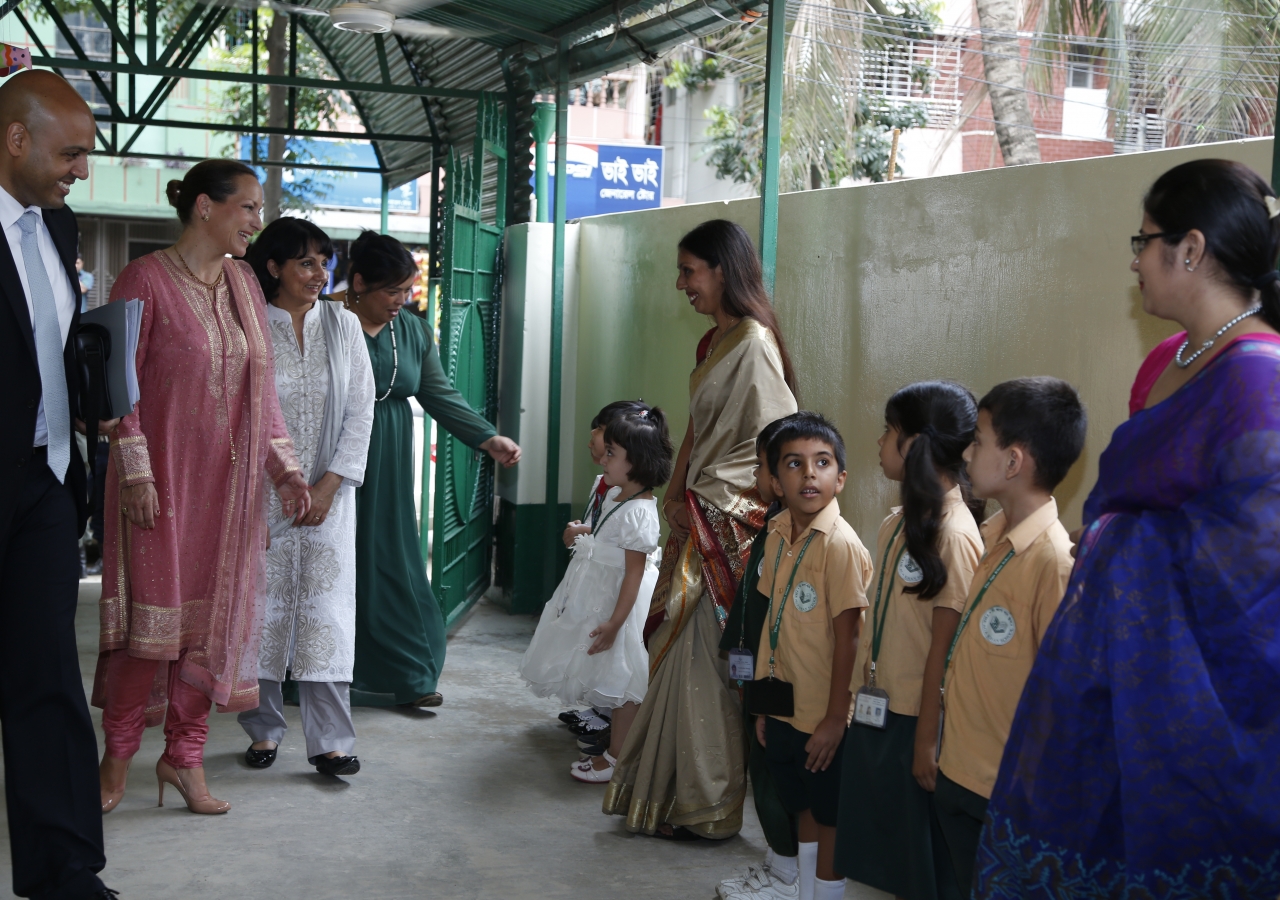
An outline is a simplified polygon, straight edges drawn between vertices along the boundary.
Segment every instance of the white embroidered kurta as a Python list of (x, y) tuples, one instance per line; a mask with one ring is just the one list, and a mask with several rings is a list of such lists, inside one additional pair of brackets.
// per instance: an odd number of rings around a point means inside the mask
[[(291, 528), (272, 540), (267, 556), (267, 592), (259, 661), (259, 678), (282, 681), (287, 670), (296, 681), (351, 682), (354, 659), (355, 621), (355, 488), (363, 482), (374, 413), (374, 382), (368, 353), (357, 316), (343, 310), (340, 319), (350, 361), (346, 402), (339, 443), (327, 470), (343, 477), (326, 519), (321, 525)], [(318, 305), (304, 317), (303, 345), (300, 349), (289, 313), (270, 304), (266, 308), (275, 357), (275, 379), (281, 410), (305, 475), (311, 473), (317, 453), (329, 389), (329, 355)], [(272, 491), (268, 521), (272, 526), (282, 518), (279, 498)]]

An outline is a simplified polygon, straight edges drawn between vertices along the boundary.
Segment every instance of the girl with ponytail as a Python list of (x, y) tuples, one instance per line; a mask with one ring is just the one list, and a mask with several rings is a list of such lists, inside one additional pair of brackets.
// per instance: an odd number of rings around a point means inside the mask
[(894, 394), (886, 405), (884, 434), (879, 438), (880, 464), (887, 478), (900, 483), (901, 506), (893, 510), (880, 526), (871, 613), (862, 630), (855, 670), (859, 709), (880, 707), (880, 715), (859, 711), (844, 742), (844, 778), (836, 848), (836, 870), (846, 876), (909, 900), (932, 900), (956, 895), (955, 881), (946, 851), (933, 824), (932, 797), (937, 771), (940, 683), (944, 659), (956, 630), (983, 547), (978, 525), (982, 504), (972, 498), (962, 456), (977, 428), (977, 403), (967, 388), (948, 380), (911, 383)]

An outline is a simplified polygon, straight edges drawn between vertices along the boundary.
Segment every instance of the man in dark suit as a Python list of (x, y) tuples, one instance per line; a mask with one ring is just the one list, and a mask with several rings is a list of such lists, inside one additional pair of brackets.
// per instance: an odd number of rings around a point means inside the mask
[(79, 320), (79, 289), (75, 269), (78, 224), (64, 200), (75, 180), (87, 178), (87, 156), (96, 142), (94, 120), (87, 105), (67, 82), (49, 71), (24, 71), (0, 85), (0, 311), (0, 499), (0, 703), (14, 894), (24, 897), (74, 900), (114, 897), (95, 874), (105, 866), (98, 781), (96, 740), (84, 693), (74, 631), (79, 569), (77, 542), (87, 516), (86, 473), (72, 434), (78, 391), (73, 337)]

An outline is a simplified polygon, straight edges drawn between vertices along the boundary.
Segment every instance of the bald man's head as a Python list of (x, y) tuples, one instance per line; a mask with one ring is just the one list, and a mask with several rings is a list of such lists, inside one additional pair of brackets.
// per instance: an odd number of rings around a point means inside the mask
[(61, 208), (74, 180), (87, 178), (87, 157), (95, 142), (95, 123), (88, 105), (73, 87), (57, 74), (44, 70), (25, 70), (11, 77), (0, 87), (0, 185), (25, 207)]

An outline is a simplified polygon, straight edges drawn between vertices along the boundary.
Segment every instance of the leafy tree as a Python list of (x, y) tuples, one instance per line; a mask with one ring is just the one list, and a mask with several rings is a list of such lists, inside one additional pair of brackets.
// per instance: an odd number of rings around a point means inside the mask
[[(910, 0), (901, 8), (889, 39), (851, 31), (831, 10), (860, 9), (855, 0), (835, 0), (834, 5), (801, 0), (790, 30), (786, 50), (780, 162), (780, 187), (787, 191), (836, 185), (845, 177), (882, 181), (887, 173), (892, 131), (927, 125), (927, 110), (919, 103), (892, 103), (881, 93), (859, 89), (861, 60), (865, 51), (892, 52), (906, 40), (931, 36), (938, 20), (933, 7)], [(721, 179), (759, 186), (763, 133), (765, 27), (732, 28), (687, 49), (686, 56), (706, 55), (718, 61), (718, 68), (737, 77), (740, 101), (735, 109), (717, 106), (708, 110), (708, 158)], [(925, 85), (935, 76), (930, 69), (919, 66), (912, 70), (912, 79)], [(672, 74), (688, 71), (676, 67), (683, 59), (677, 55)]]
[[(282, 166), (266, 166), (264, 221), (275, 220), (283, 209), (306, 211), (325, 198), (332, 189), (333, 173), (309, 169), (292, 169), (288, 178)], [(354, 110), (345, 92), (299, 88), (295, 90), (295, 125), (301, 129), (337, 128), (338, 118)], [(226, 19), (222, 39), (212, 51), (213, 66), (230, 71), (250, 71), (253, 55), (251, 16), (237, 14)], [(265, 11), (259, 13), (259, 67), (276, 76), (288, 73), (288, 16)], [(345, 160), (335, 158), (338, 148), (324, 158), (313, 157), (314, 144), (281, 135), (272, 135), (259, 142), (260, 159), (312, 163), (344, 164)], [(258, 90), (258, 123), (270, 127), (287, 127), (289, 87), (270, 86)], [(229, 122), (246, 127), (253, 123), (253, 86), (234, 82), (224, 89), (223, 96)], [(298, 77), (325, 79), (332, 77), (327, 63), (310, 39), (299, 28), (296, 70)]]

